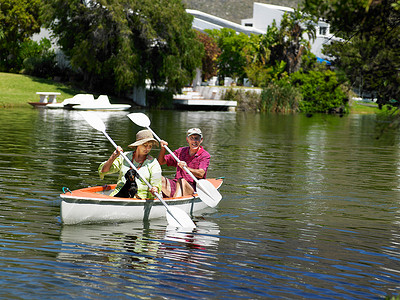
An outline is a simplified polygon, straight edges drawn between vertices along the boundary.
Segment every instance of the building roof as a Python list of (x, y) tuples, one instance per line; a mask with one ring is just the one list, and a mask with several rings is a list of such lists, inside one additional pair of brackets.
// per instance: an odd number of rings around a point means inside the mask
[(231, 28), (237, 32), (241, 32), (247, 34), (264, 34), (265, 32), (256, 28), (248, 27), (220, 18), (197, 10), (186, 9), (186, 12), (194, 16), (193, 27), (198, 30), (203, 31), (206, 29), (212, 29)]

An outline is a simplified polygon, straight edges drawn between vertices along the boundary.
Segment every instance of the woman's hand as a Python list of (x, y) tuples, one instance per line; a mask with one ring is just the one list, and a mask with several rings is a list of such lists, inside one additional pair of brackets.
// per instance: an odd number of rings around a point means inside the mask
[(114, 161), (123, 151), (123, 149), (119, 146), (117, 146), (116, 150), (112, 153), (110, 157), (107, 161), (103, 166), (101, 170), (101, 173), (105, 173), (109, 171)]
[(116, 150), (113, 152), (110, 158), (113, 158), (115, 160), (123, 151), (123, 149), (119, 146), (117, 146)]
[(165, 147), (163, 146), (168, 146), (168, 142), (164, 141), (165, 140), (160, 140), (160, 145), (163, 149)]
[(154, 196), (156, 192), (157, 194), (158, 192), (158, 188), (154, 186), (149, 190)]

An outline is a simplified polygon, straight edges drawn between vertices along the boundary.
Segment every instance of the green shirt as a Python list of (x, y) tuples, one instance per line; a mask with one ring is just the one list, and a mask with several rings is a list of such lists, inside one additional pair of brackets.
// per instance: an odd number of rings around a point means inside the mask
[[(157, 187), (160, 193), (161, 191), (161, 167), (156, 159), (149, 155), (147, 155), (146, 159), (140, 167), (136, 161), (132, 159), (134, 152), (126, 152), (125, 154), (129, 160), (131, 160), (137, 169), (141, 177), (145, 178), (151, 185)], [(116, 188), (109, 196), (113, 196), (120, 191), (120, 190), (124, 185), (126, 181), (125, 177), (125, 173), (131, 168), (127, 161), (120, 155), (114, 161), (108, 172), (102, 173), (101, 170), (106, 162), (101, 163), (98, 169), (99, 174), (101, 179), (104, 179), (105, 175), (114, 173), (119, 172), (119, 175)], [(144, 199), (154, 199), (154, 195), (150, 193), (147, 185), (137, 176), (136, 181), (138, 188), (137, 194), (139, 198)]]

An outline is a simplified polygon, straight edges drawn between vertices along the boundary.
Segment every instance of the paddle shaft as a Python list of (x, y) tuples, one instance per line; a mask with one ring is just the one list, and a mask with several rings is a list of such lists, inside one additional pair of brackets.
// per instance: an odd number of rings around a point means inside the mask
[[(152, 187), (150, 183), (143, 177), (140, 175), (137, 169), (134, 165), (127, 157), (122, 151), (121, 153), (122, 157), (127, 161), (132, 168), (136, 171), (138, 175), (145, 184), (151, 189)], [(174, 216), (170, 210), (168, 205), (167, 204), (162, 198), (159, 193), (155, 192), (155, 196), (160, 200), (165, 207), (168, 213), (182, 226), (181, 222)], [(117, 150), (117, 145), (105, 131), (102, 131), (103, 133), (106, 137)]]

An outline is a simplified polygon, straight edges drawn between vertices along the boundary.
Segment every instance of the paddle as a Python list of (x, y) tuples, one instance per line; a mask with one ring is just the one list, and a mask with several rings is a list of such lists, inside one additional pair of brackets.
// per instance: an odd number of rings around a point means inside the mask
[[(169, 207), (167, 204), (157, 192), (155, 195), (162, 203), (165, 207), (167, 212), (167, 220), (169, 224), (175, 227), (192, 228), (196, 227), (190, 217), (181, 209), (177, 207)], [(116, 149), (118, 147), (108, 134), (105, 132), (106, 128), (104, 123), (96, 114), (92, 113), (82, 112), (81, 115), (86, 121), (90, 125), (95, 129), (103, 133), (110, 142)], [(122, 151), (121, 154), (122, 156), (137, 173), (145, 183), (150, 189), (152, 188), (151, 184), (144, 178), (140, 174), (137, 169), (134, 165), (126, 156)]]
[[(221, 195), (212, 183), (204, 179), (198, 180), (189, 170), (185, 165), (184, 169), (192, 178), (196, 182), (197, 190), (200, 199), (210, 207), (215, 207), (223, 197)], [(155, 138), (159, 141), (161, 140), (154, 132), (150, 127), (150, 120), (145, 114), (141, 113), (132, 113), (127, 116), (138, 126), (144, 127), (151, 131)], [(167, 150), (179, 164), (180, 161), (179, 158), (166, 146), (164, 146)]]

